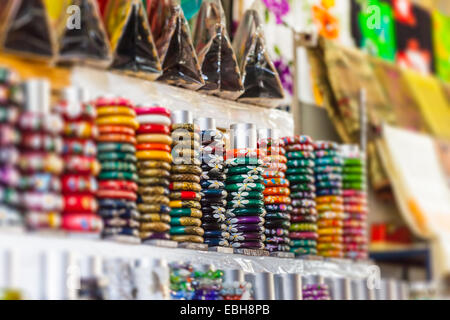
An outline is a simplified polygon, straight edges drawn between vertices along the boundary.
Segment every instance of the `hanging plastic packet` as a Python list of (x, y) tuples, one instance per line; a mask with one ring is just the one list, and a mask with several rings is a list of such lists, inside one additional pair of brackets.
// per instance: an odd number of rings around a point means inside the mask
[(195, 51), (190, 33), (189, 26), (181, 8), (179, 0), (162, 0), (158, 1), (152, 1), (148, 7), (149, 12), (148, 16), (152, 30), (162, 67), (163, 73), (158, 80), (162, 81), (194, 90), (201, 88), (205, 84), (201, 72), (201, 68)]
[(46, 6), (43, 0), (18, 0), (14, 1), (6, 1), (6, 3), (1, 5), (0, 9), (7, 9), (1, 15), (2, 19), (6, 18), (5, 22), (0, 22), (3, 36), (0, 42), (4, 51), (22, 55), (33, 58), (46, 59), (51, 59), (55, 56), (56, 50), (56, 42), (53, 30), (50, 26), (50, 21)]
[(58, 29), (59, 35), (58, 62), (67, 63), (83, 63), (101, 67), (106, 67), (111, 63), (112, 57), (110, 46), (97, 3), (95, 0), (72, 0), (69, 7), (62, 13), (68, 15), (66, 19), (61, 19), (61, 24)]
[(148, 22), (144, 6), (141, 0), (109, 0), (105, 16), (106, 28), (110, 38), (113, 51), (113, 62), (110, 67), (115, 70), (150, 80), (154, 80), (161, 75), (161, 66)]
[(277, 71), (269, 56), (265, 43), (263, 28), (258, 11), (253, 7), (246, 11), (244, 16), (238, 28), (233, 41), (233, 48), (236, 54), (242, 77), (244, 84), (245, 92), (240, 96), (239, 101), (269, 107), (275, 107), (280, 103), (284, 96), (282, 85)]
[(204, 0), (198, 15), (194, 35), (194, 43), (202, 71), (205, 84), (200, 90), (232, 100), (236, 100), (244, 91), (237, 60), (227, 33), (225, 14), (220, 0)]

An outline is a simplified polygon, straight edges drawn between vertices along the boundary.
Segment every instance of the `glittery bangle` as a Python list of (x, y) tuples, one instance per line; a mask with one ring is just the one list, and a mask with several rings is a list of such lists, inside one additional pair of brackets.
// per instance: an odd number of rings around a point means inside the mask
[(201, 195), (202, 194), (191, 191), (182, 191), (178, 192), (170, 192), (170, 199), (173, 200), (191, 200), (200, 201), (201, 199)]
[(153, 232), (168, 232), (171, 228), (171, 227), (168, 223), (160, 222), (144, 222), (140, 224), (139, 230), (142, 232), (150, 231)]
[(66, 212), (96, 212), (98, 208), (98, 204), (96, 200), (95, 196), (89, 195), (63, 195), (63, 211)]
[(138, 221), (130, 219), (112, 218), (110, 219), (103, 219), (103, 226), (104, 228), (115, 227), (123, 227), (134, 228), (138, 228), (140, 224), (139, 223)]
[(172, 208), (186, 208), (201, 209), (201, 206), (199, 202), (197, 201), (192, 201), (186, 200), (188, 201), (180, 200), (172, 200), (174, 201), (170, 201), (169, 206)]
[(152, 213), (148, 213), (144, 214), (141, 214), (139, 217), (139, 221), (144, 222), (161, 222), (169, 224), (171, 220), (171, 219), (170, 215), (166, 214)]
[(199, 227), (202, 225), (202, 221), (200, 219), (191, 217), (172, 217), (171, 219), (171, 223), (172, 227), (175, 226), (194, 226)]
[(204, 232), (204, 231), (202, 228), (194, 226), (172, 226), (170, 230), (170, 234), (173, 235), (194, 235), (203, 236)]
[(97, 157), (99, 161), (121, 161), (136, 162), (137, 160), (135, 155), (133, 154), (128, 153), (124, 152), (109, 152), (107, 153), (99, 153)]
[(144, 186), (161, 186), (169, 188), (170, 182), (168, 179), (162, 178), (148, 177), (146, 178), (140, 178), (138, 181), (139, 185)]
[(200, 192), (202, 189), (200, 185), (200, 184), (188, 182), (171, 182), (169, 186), (169, 189), (173, 191), (191, 191)]
[(140, 169), (138, 172), (138, 174), (140, 178), (145, 178), (150, 177), (148, 178), (155, 177), (169, 179), (170, 177), (171, 176), (169, 171), (162, 169)]
[(167, 162), (163, 161), (147, 160), (145, 161), (141, 161), (137, 162), (137, 167), (140, 169), (163, 169), (169, 171), (171, 170), (171, 164)]
[(171, 208), (169, 206), (161, 204), (149, 203), (141, 203), (136, 205), (139, 212), (143, 214), (148, 213), (167, 213), (171, 212)]
[(317, 232), (319, 236), (323, 235), (327, 236), (328, 235), (342, 235), (343, 233), (343, 232), (342, 228), (321, 228), (317, 230)]
[(166, 196), (156, 195), (152, 196), (148, 195), (142, 195), (141, 198), (144, 203), (157, 204), (165, 205), (169, 205), (170, 203), (170, 199)]
[(292, 223), (289, 229), (291, 231), (311, 231), (313, 232), (317, 231), (318, 228), (316, 224), (304, 223)]
[(128, 162), (114, 161), (106, 161), (100, 163), (101, 169), (103, 171), (119, 171), (136, 172), (137, 170), (136, 165), (132, 163)]
[(121, 180), (126, 180), (136, 182), (138, 181), (138, 175), (134, 173), (130, 172), (118, 171), (109, 171), (105, 172), (101, 172), (98, 177), (99, 180), (112, 180), (116, 179)]
[(95, 141), (91, 140), (69, 139), (65, 139), (64, 142), (62, 152), (63, 155), (80, 155), (88, 157), (95, 157), (97, 154), (97, 147)]
[(183, 242), (198, 243), (203, 243), (204, 241), (203, 237), (194, 235), (173, 235), (172, 237), (171, 235), (171, 240), (179, 242)]
[(200, 176), (202, 173), (202, 171), (200, 167), (193, 165), (172, 165), (171, 172), (173, 174), (192, 174)]
[(173, 217), (188, 217), (201, 218), (202, 216), (202, 212), (200, 209), (190, 208), (172, 208), (170, 212), (170, 215)]
[(315, 164), (316, 163), (312, 160), (299, 159), (297, 160), (289, 160), (287, 161), (287, 165), (289, 168), (296, 167), (296, 168), (301, 167), (314, 168)]

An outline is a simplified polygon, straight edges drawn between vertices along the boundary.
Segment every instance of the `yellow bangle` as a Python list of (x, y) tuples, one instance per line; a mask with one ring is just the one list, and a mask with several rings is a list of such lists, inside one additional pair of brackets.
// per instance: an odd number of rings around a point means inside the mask
[(138, 144), (145, 143), (160, 143), (170, 145), (172, 144), (172, 139), (170, 136), (162, 134), (140, 134), (138, 135), (137, 136), (137, 140)]
[(182, 206), (182, 201), (180, 200), (173, 200), (169, 202), (169, 207), (172, 208), (181, 208)]
[(97, 116), (99, 117), (117, 115), (122, 115), (127, 116), (136, 117), (136, 114), (134, 110), (128, 107), (120, 106), (103, 106), (97, 108)]
[(168, 162), (172, 162), (172, 155), (169, 153), (165, 151), (151, 150), (142, 150), (136, 152), (136, 156), (138, 160), (158, 160)]
[(139, 124), (134, 117), (126, 116), (108, 116), (104, 117), (101, 117), (97, 119), (97, 125), (120, 125), (124, 126), (131, 127), (136, 130), (139, 128)]

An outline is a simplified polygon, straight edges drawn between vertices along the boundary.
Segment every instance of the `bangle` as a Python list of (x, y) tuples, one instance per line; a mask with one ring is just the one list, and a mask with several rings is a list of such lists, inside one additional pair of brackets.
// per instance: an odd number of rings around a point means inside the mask
[(99, 182), (99, 189), (118, 190), (123, 190), (137, 192), (138, 188), (138, 185), (134, 182), (129, 181), (113, 180), (104, 180)]
[(101, 97), (96, 100), (96, 105), (98, 109), (98, 107), (117, 106), (122, 106), (132, 108), (132, 103), (128, 99), (120, 97), (108, 98), (110, 97)]
[(156, 204), (152, 203), (152, 204), (145, 203), (141, 203), (137, 205), (137, 210), (138, 208), (139, 212), (143, 214), (148, 213), (167, 213), (171, 212), (171, 208), (167, 205), (160, 204)]
[(266, 210), (272, 212), (291, 212), (293, 209), (292, 205), (282, 204), (269, 204), (265, 205)]
[(113, 125), (129, 127), (135, 130), (139, 129), (139, 124), (134, 117), (126, 116), (106, 116), (97, 119), (97, 125), (101, 126), (102, 125)]
[(290, 189), (286, 187), (266, 187), (264, 191), (263, 190), (263, 195), (280, 195), (289, 196), (290, 194)]
[(172, 162), (172, 156), (169, 152), (163, 151), (142, 151), (142, 150), (136, 152), (136, 156), (138, 160), (157, 160), (161, 161)]
[(290, 204), (291, 202), (291, 198), (288, 196), (270, 195), (265, 197), (264, 202), (266, 204)]
[(103, 135), (100, 135), (97, 139), (98, 142), (103, 143), (111, 142), (120, 143), (125, 143), (135, 145), (137, 141), (134, 135), (114, 134), (107, 134)]
[(200, 176), (202, 174), (202, 170), (199, 166), (193, 165), (173, 165), (171, 169), (172, 174), (191, 174)]
[(106, 219), (104, 217), (103, 222), (104, 228), (119, 227), (138, 228), (140, 225), (139, 221), (131, 219), (112, 218)]
[(174, 201), (170, 201), (169, 206), (172, 208), (186, 208), (201, 209), (201, 206), (199, 202), (198, 201), (184, 200), (172, 200)]
[(263, 178), (259, 175), (230, 175), (232, 176), (228, 176), (226, 180), (226, 183), (230, 184), (239, 183), (259, 183), (263, 181)]
[(318, 226), (316, 224), (306, 223), (292, 223), (289, 229), (291, 231), (308, 231), (315, 232), (318, 230)]
[(201, 199), (201, 194), (199, 193), (194, 192), (190, 191), (182, 191), (178, 192), (171, 192), (169, 198), (170, 196), (170, 200), (191, 200), (200, 201)]
[(138, 176), (137, 174), (132, 172), (116, 171), (107, 171), (105, 172), (101, 172), (98, 177), (99, 180), (126, 180), (136, 182), (138, 182)]
[(140, 186), (138, 189), (138, 193), (141, 195), (157, 195), (168, 196), (170, 192), (169, 191), (167, 188), (160, 186), (154, 186), (148, 187), (144, 186)]
[(203, 243), (204, 241), (203, 237), (194, 235), (175, 235), (170, 237), (172, 241), (182, 242), (199, 243)]
[(170, 118), (171, 114), (170, 110), (166, 108), (158, 106), (139, 106), (135, 107), (136, 112), (138, 115), (145, 114), (154, 114), (163, 115)]
[(202, 189), (200, 185), (200, 184), (189, 182), (171, 182), (169, 186), (169, 189), (172, 191), (191, 191), (200, 192)]
[(294, 220), (294, 216), (301, 215), (305, 215), (314, 217), (314, 219), (318, 219), (317, 218), (318, 213), (316, 208), (314, 207), (307, 208), (303, 207), (294, 207), (292, 210), (292, 216)]
[(262, 176), (264, 179), (279, 178), (286, 178), (285, 173), (281, 171), (277, 171), (272, 170), (268, 171), (264, 171), (262, 174)]
[(262, 160), (261, 160), (257, 158), (250, 158), (238, 157), (240, 158), (236, 158), (228, 159), (225, 161), (226, 165), (230, 167), (243, 165), (247, 165), (262, 166), (263, 164)]
[(73, 154), (77, 155), (81, 155), (89, 157), (95, 157), (97, 154), (97, 147), (95, 141), (91, 140), (68, 139), (64, 139), (63, 147), (62, 150), (62, 154), (65, 155), (69, 155)]
[(262, 167), (256, 166), (231, 166), (226, 169), (226, 173), (229, 175), (243, 174), (250, 175), (257, 175), (262, 174), (264, 170)]
[(308, 144), (292, 144), (294, 145), (289, 145), (285, 147), (285, 149), (287, 152), (298, 151), (307, 151), (311, 152), (314, 151), (314, 147), (312, 145)]
[(289, 187), (289, 180), (281, 178), (274, 178), (270, 179), (264, 179), (263, 182), (264, 186), (267, 187)]
[(275, 220), (271, 221), (267, 220), (265, 225), (265, 228), (270, 229), (275, 229), (279, 228), (287, 230), (290, 228), (291, 224), (291, 222), (286, 220)]
[(171, 164), (167, 162), (163, 161), (151, 160), (147, 160), (143, 161), (138, 161), (137, 163), (137, 167), (140, 169), (161, 169), (169, 171), (171, 170)]
[(286, 156), (289, 160), (300, 159), (314, 159), (316, 158), (316, 154), (314, 152), (308, 151), (291, 151), (286, 154)]
[(298, 231), (294, 232), (289, 232), (289, 236), (291, 239), (298, 240), (314, 240), (318, 239), (318, 235), (317, 232), (303, 231)]
[(140, 169), (138, 173), (138, 174), (140, 178), (151, 177), (168, 178), (166, 179), (170, 178), (170, 172), (166, 170), (162, 169)]
[(304, 183), (302, 183), (300, 184), (291, 185), (291, 187), (290, 185), (291, 191), (297, 192), (295, 191), (304, 191), (315, 192), (316, 190), (316, 188), (314, 184)]
[(133, 136), (135, 135), (135, 131), (133, 128), (127, 127), (120, 125), (102, 125), (98, 126), (99, 135), (116, 134), (123, 134)]
[(321, 228), (329, 228), (336, 227), (341, 228), (344, 226), (344, 222), (341, 220), (320, 220), (319, 222), (318, 220), (317, 226)]
[(142, 186), (158, 186), (169, 187), (170, 183), (169, 179), (162, 178), (156, 177), (148, 177), (144, 178), (140, 177), (138, 183)]
[(268, 236), (278, 236), (282, 237), (290, 235), (289, 234), (289, 230), (285, 228), (270, 228), (265, 230), (265, 234)]
[(123, 199), (131, 201), (136, 201), (137, 197), (135, 192), (130, 191), (114, 190), (101, 190), (103, 189), (97, 191), (97, 198), (101, 199), (105, 198), (110, 199)]
[(265, 229), (264, 226), (261, 226), (257, 224), (234, 224), (232, 225), (228, 225), (227, 227), (227, 231), (228, 231), (233, 234), (234, 233), (243, 232), (264, 233)]
[(124, 106), (100, 106), (102, 107), (97, 107), (97, 117), (101, 117), (108, 116), (117, 115), (134, 117), (136, 116), (136, 112), (131, 108)]
[(243, 191), (239, 192), (231, 192), (229, 195), (228, 200), (247, 199), (253, 199), (260, 200), (264, 200), (264, 194), (259, 191)]
[(199, 227), (202, 225), (202, 221), (200, 219), (191, 217), (172, 217), (171, 220), (171, 225), (174, 226), (194, 226)]
[(343, 229), (341, 228), (319, 228), (317, 231), (317, 232), (319, 236), (324, 235), (343, 235)]
[(172, 127), (172, 131), (177, 131), (175, 130), (184, 129), (179, 131), (181, 131), (186, 130), (192, 132), (200, 132), (198, 125), (189, 123), (183, 123), (179, 124), (172, 124), (171, 129)]
[(139, 233), (138, 229), (134, 228), (120, 227), (113, 228), (115, 227), (110, 227), (108, 228), (103, 228), (102, 233), (102, 238), (105, 238), (117, 236), (128, 236), (136, 238), (139, 238)]
[(116, 161), (106, 161), (100, 163), (102, 172), (103, 171), (119, 171), (136, 172), (137, 170), (136, 165), (132, 163), (128, 162)]
[(170, 224), (162, 222), (145, 222), (140, 224), (140, 228), (139, 228), (141, 232), (149, 232), (147, 231), (156, 232), (166, 232), (170, 230), (171, 228)]
[(133, 144), (123, 143), (98, 143), (97, 145), (98, 153), (102, 153), (117, 152), (132, 153), (133, 155), (136, 151), (136, 149)]
[(227, 224), (233, 225), (234, 224), (254, 224), (263, 225), (265, 221), (266, 220), (262, 217), (256, 216), (240, 216), (242, 217), (237, 217), (231, 218), (227, 220)]
[(143, 203), (154, 204), (168, 205), (170, 204), (170, 200), (167, 196), (157, 195), (142, 195), (141, 198), (143, 202)]
[(344, 207), (342, 204), (336, 203), (323, 203), (321, 204), (317, 204), (316, 207), (319, 212), (326, 211), (331, 211), (342, 212), (344, 211)]
[(312, 145), (313, 141), (312, 140), (309, 136), (303, 135), (293, 135), (295, 136), (286, 137), (282, 139), (286, 146), (289, 145), (295, 144), (299, 144)]
[(171, 125), (171, 121), (169, 117), (163, 115), (153, 114), (141, 114), (136, 117), (136, 119), (139, 123), (140, 124), (157, 124), (166, 126), (170, 126)]
[(239, 208), (258, 207), (263, 207), (264, 205), (264, 201), (260, 200), (250, 199), (237, 199), (239, 200), (234, 200), (228, 201), (227, 206), (227, 208)]
[(203, 198), (218, 198), (222, 199), (227, 197), (227, 193), (225, 190), (221, 189), (203, 189), (201, 193)]
[(264, 191), (265, 187), (263, 184), (259, 183), (236, 183), (238, 184), (234, 184), (226, 185), (226, 189), (228, 192), (239, 191), (260, 191), (260, 192)]
[(201, 236), (204, 234), (204, 230), (202, 228), (194, 226), (172, 226), (170, 230), (170, 234), (173, 235), (196, 235)]
[(200, 183), (201, 181), (200, 177), (196, 175), (190, 174), (172, 174), (171, 177), (171, 181), (182, 181), (187, 182)]
[(107, 152), (105, 153), (99, 153), (97, 157), (99, 161), (121, 161), (136, 162), (137, 160), (135, 155), (127, 152)]
[(100, 199), (98, 202), (99, 207), (103, 210), (120, 210), (124, 209), (127, 210), (136, 210), (137, 208), (136, 204), (135, 202), (118, 199)]
[(335, 150), (339, 149), (339, 144), (334, 142), (324, 141), (316, 141), (313, 143), (315, 150), (327, 150), (331, 149)]
[(166, 214), (152, 213), (148, 213), (140, 215), (139, 220), (139, 221), (144, 222), (159, 222), (170, 223), (171, 219), (170, 215)]
[(264, 249), (265, 247), (264, 243), (262, 242), (251, 241), (249, 242), (234, 242), (230, 245), (234, 248), (238, 248), (255, 249)]
[(144, 144), (138, 144), (136, 148), (138, 149), (136, 150), (155, 150), (164, 151), (169, 153), (171, 152), (171, 148), (170, 146), (166, 144), (150, 143), (146, 143)]
[(172, 208), (170, 212), (170, 215), (173, 217), (187, 217), (202, 218), (202, 211), (198, 209), (192, 208)]
[(62, 131), (63, 136), (68, 137), (81, 138), (85, 139), (94, 138), (96, 137), (98, 133), (97, 128), (94, 123), (93, 123), (89, 121), (78, 121), (74, 122), (67, 122), (64, 124), (63, 133)]
[(266, 214), (266, 210), (262, 207), (247, 207), (245, 208), (237, 208), (227, 209), (226, 214), (228, 217), (243, 216), (257, 215), (262, 216)]
[(307, 167), (312, 168), (316, 165), (315, 164), (314, 160), (304, 159), (297, 159), (295, 160), (288, 160), (287, 162), (287, 166), (290, 167)]

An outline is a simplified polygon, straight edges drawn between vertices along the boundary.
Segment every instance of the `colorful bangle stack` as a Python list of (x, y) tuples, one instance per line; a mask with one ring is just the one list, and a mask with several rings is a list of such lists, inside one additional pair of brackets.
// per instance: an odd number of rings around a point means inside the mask
[(17, 189), (20, 175), (16, 165), (18, 161), (19, 153), (17, 146), (20, 136), (18, 131), (15, 127), (18, 119), (18, 110), (20, 102), (17, 98), (18, 82), (18, 76), (14, 71), (4, 68), (0, 68), (0, 227), (18, 227), (22, 225), (22, 219), (19, 212), (20, 198)]
[[(51, 229), (59, 229), (61, 225), (61, 212), (63, 205), (61, 194), (61, 185), (59, 176), (63, 168), (63, 163), (60, 156), (62, 149), (62, 140), (60, 135), (63, 130), (64, 123), (60, 115), (50, 112), (50, 85), (48, 81), (35, 79), (30, 79), (24, 85), (26, 99), (19, 120), (19, 127), (21, 131), (26, 133), (20, 138), (21, 152), (19, 163), (29, 163), (28, 167), (24, 166), (25, 170), (21, 171), (20, 187), (22, 192), (21, 200), (25, 214), (27, 227), (32, 230)], [(47, 158), (52, 158), (51, 166), (43, 167), (35, 164)]]
[(201, 162), (199, 158), (200, 148), (200, 132), (197, 125), (194, 125), (191, 111), (172, 111), (172, 157), (171, 181), (169, 186), (170, 192), (170, 206), (171, 226), (170, 231), (171, 239), (178, 242), (199, 243), (204, 243), (204, 229), (202, 228), (201, 193), (200, 177), (202, 173)]
[(345, 214), (343, 234), (345, 258), (361, 260), (368, 258), (367, 227), (366, 223), (368, 210), (367, 207), (366, 177), (366, 170), (364, 156), (357, 146), (342, 145), (341, 151), (344, 159), (343, 174), (343, 187), (344, 209)]
[(209, 269), (204, 272), (197, 270), (193, 272), (193, 276), (194, 280), (193, 282), (194, 292), (193, 300), (222, 300), (221, 293), (223, 280), (224, 276), (224, 272), (221, 270), (213, 270)]
[(304, 285), (302, 289), (302, 294), (303, 300), (331, 300), (331, 298), (328, 285), (324, 284), (307, 284), (309, 285)]
[(291, 223), (289, 236), (291, 241), (291, 250), (296, 256), (309, 255), (317, 255), (317, 214), (315, 198), (316, 193), (314, 173), (315, 159), (313, 142), (309, 136), (297, 136), (287, 137), (283, 139), (286, 151), (287, 163), (286, 177), (290, 184), (290, 188), (292, 203)]
[(139, 189), (138, 210), (140, 214), (140, 235), (142, 241), (158, 239), (166, 240), (170, 239), (169, 233), (170, 227), (170, 214), (169, 182), (172, 158), (171, 151), (170, 124), (170, 110), (157, 106), (151, 106), (149, 107), (136, 107), (137, 119), (140, 126), (137, 132), (137, 139), (138, 143), (136, 148), (137, 162), (139, 181)]
[[(98, 207), (96, 198), (96, 194), (98, 189), (96, 177), (99, 169), (99, 165), (96, 158), (97, 154), (96, 143), (97, 132), (95, 123), (96, 115), (95, 106), (88, 102), (83, 102), (76, 98), (72, 98), (81, 89), (75, 88), (66, 88), (63, 92), (64, 98), (57, 107), (57, 112), (65, 119), (65, 128), (75, 128), (88, 127), (87, 133), (80, 129), (72, 130), (63, 130), (63, 156), (66, 161), (63, 175), (61, 177), (62, 193), (64, 205), (62, 216), (62, 229), (69, 232), (73, 232), (96, 233), (101, 231), (102, 223), (101, 219), (97, 215), (97, 211)], [(70, 164), (77, 161), (80, 157), (84, 159), (88, 165), (92, 169), (90, 172), (76, 166), (71, 166)]]
[(139, 231), (139, 214), (136, 203), (138, 187), (138, 180), (136, 164), (136, 142), (135, 131), (139, 128), (134, 108), (130, 101), (122, 98), (100, 98), (96, 100), (97, 112), (97, 123), (99, 132), (98, 141), (98, 152), (97, 157), (101, 166), (101, 171), (99, 175), (99, 187), (97, 195), (99, 203), (99, 213), (103, 220), (103, 228), (102, 237), (111, 239), (140, 242)]
[(259, 147), (267, 150), (267, 155), (264, 161), (266, 168), (263, 173), (263, 184), (265, 185), (264, 196), (265, 206), (267, 213), (265, 217), (266, 249), (272, 252), (290, 252), (290, 239), (288, 235), (290, 226), (290, 214), (292, 210), (290, 194), (289, 183), (285, 176), (286, 168), (281, 167), (280, 164), (286, 164), (287, 160), (284, 147), (284, 141), (279, 139), (275, 139), (268, 138), (259, 141)]
[(339, 144), (332, 142), (317, 141), (314, 145), (316, 159), (315, 160), (315, 172), (317, 195), (316, 200), (319, 217), (318, 224), (318, 233), (319, 235), (317, 249), (320, 256), (336, 258), (344, 258), (343, 241), (343, 226), (344, 210), (342, 192), (342, 169), (343, 161), (339, 151)]
[[(202, 190), (201, 194), (202, 198), (202, 227), (205, 232), (204, 237), (205, 243), (212, 247), (217, 246), (229, 247), (228, 239), (230, 234), (224, 230), (226, 227), (225, 223), (226, 219), (225, 212), (227, 193), (225, 189), (224, 158), (224, 147), (223, 133), (215, 129), (215, 124), (213, 129), (202, 130), (202, 171), (201, 182)], [(200, 128), (203, 129), (203, 119), (198, 119)], [(212, 118), (207, 120), (213, 121)]]
[(226, 172), (227, 176), (226, 181), (226, 189), (228, 193), (227, 209), (226, 213), (227, 219), (227, 229), (230, 234), (230, 240), (232, 247), (236, 248), (257, 249), (265, 249), (264, 242), (266, 238), (264, 225), (266, 212), (264, 205), (264, 198), (263, 193), (265, 188), (263, 182), (262, 173), (264, 170), (262, 161), (256, 157), (239, 157), (226, 160)]
[(170, 271), (170, 295), (172, 300), (192, 300), (195, 294), (195, 290), (193, 284), (193, 279), (192, 274), (194, 269), (192, 265), (188, 263), (172, 263), (169, 265)]

